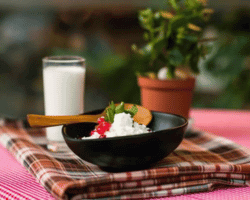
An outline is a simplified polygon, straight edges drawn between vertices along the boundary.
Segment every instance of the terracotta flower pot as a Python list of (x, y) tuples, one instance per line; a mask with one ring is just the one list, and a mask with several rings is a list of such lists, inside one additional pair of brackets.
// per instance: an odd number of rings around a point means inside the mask
[(192, 77), (184, 79), (164, 80), (157, 80), (144, 77), (138, 77), (138, 84), (140, 88), (141, 92), (141, 102), (142, 106), (154, 111), (158, 111), (163, 112), (177, 114), (183, 116), (187, 118), (189, 117), (189, 111), (191, 106), (194, 86), (195, 86), (195, 78)]

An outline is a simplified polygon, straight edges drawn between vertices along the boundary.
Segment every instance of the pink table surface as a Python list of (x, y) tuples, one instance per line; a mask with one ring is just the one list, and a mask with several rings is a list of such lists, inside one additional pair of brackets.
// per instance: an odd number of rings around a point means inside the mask
[[(0, 200), (25, 200), (54, 200), (54, 198), (38, 183), (32, 175), (28, 173), (24, 167), (15, 160), (7, 150), (0, 145)], [(250, 148), (250, 111), (225, 110), (199, 109), (193, 109), (191, 112), (191, 116), (194, 120), (193, 126), (202, 130), (214, 133), (232, 140), (246, 147)], [(160, 198), (161, 200), (165, 199), (182, 200), (204, 200), (202, 199), (210, 200), (235, 199), (246, 200), (250, 199), (250, 187), (241, 187), (237, 188), (220, 189), (210, 192), (206, 192), (179, 196), (166, 198)]]

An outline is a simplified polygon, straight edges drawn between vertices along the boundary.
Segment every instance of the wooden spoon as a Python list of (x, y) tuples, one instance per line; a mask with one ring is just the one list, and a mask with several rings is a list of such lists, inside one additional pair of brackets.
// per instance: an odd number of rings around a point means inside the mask
[[(77, 123), (84, 122), (92, 122), (97, 123), (98, 118), (104, 116), (105, 114), (105, 109), (101, 114), (93, 115), (78, 115), (58, 116), (48, 116), (42, 115), (28, 114), (27, 117), (28, 122), (31, 127), (46, 127), (62, 125)], [(152, 113), (147, 109), (141, 106), (137, 105), (138, 111), (134, 117), (133, 116), (134, 121), (140, 124), (148, 125), (152, 119)], [(126, 110), (127, 109), (131, 108), (134, 104), (125, 104), (124, 106)], [(120, 104), (116, 104), (116, 106), (118, 105)]]

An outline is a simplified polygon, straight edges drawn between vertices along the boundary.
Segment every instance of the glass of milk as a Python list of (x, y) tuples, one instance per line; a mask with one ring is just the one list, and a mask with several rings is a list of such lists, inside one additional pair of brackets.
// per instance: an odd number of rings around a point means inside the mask
[[(86, 70), (85, 65), (85, 61), (83, 58), (75, 56), (52, 56), (43, 58), (43, 77), (44, 95), (44, 99), (45, 115), (76, 115), (84, 112), (84, 98), (85, 78), (85, 74)], [(64, 141), (62, 134), (62, 126), (56, 126), (52, 127), (46, 128), (46, 134), (48, 141), (56, 142), (60, 142)]]

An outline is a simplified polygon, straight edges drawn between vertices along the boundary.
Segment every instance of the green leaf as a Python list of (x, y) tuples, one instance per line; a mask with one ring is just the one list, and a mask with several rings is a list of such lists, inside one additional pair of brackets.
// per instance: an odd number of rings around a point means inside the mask
[(137, 53), (138, 52), (138, 48), (136, 44), (132, 44), (131, 47), (132, 51), (136, 52)]
[(108, 108), (106, 110), (106, 114), (104, 118), (105, 118), (105, 121), (112, 123), (113, 123), (114, 120), (115, 110), (116, 107), (113, 101), (110, 102), (112, 103), (110, 103)]
[(120, 104), (117, 106), (116, 106), (115, 110), (115, 114), (117, 114), (121, 113), (125, 111), (124, 104), (124, 102), (120, 102), (122, 103)]
[(189, 9), (193, 9), (198, 8), (196, 7), (200, 5), (196, 3), (199, 1), (190, 0), (186, 0), (185, 2), (185, 6)]
[(114, 113), (113, 109), (109, 108), (107, 108), (106, 112), (105, 121), (112, 123), (114, 122)]
[(110, 107), (114, 112), (116, 107), (113, 101), (111, 101), (110, 106)]
[(189, 35), (185, 35), (184, 38), (186, 40), (193, 43), (198, 41), (198, 37), (196, 36)]
[(126, 110), (125, 109), (125, 113), (129, 113), (131, 116), (132, 117), (136, 116), (135, 115), (138, 111), (138, 109), (136, 105), (133, 105), (130, 109)]
[(177, 15), (179, 16), (176, 16), (170, 20), (169, 26), (171, 26), (171, 30), (176, 30), (181, 27), (185, 27), (187, 25), (188, 21), (185, 16), (181, 15)]
[(182, 64), (184, 58), (182, 54), (179, 49), (176, 48), (172, 50), (169, 55), (169, 63), (174, 66), (178, 66), (178, 65)]
[(170, 5), (171, 5), (174, 10), (178, 11), (180, 7), (179, 8), (178, 2), (179, 4), (179, 0), (170, 0), (168, 1)]
[(142, 48), (141, 47), (141, 51), (140, 51), (143, 56), (148, 57), (146, 56), (151, 56), (153, 49), (153, 43), (151, 43), (153, 42), (149, 43)]
[(161, 15), (160, 12), (156, 12), (154, 15), (154, 26), (157, 27), (162, 26), (162, 23), (163, 25), (164, 20)]
[(146, 31), (143, 35), (144, 40), (147, 41), (148, 41), (150, 37), (149, 38), (149, 33), (147, 32)]
[(145, 10), (139, 11), (139, 21), (142, 27), (147, 30), (151, 30), (153, 26), (153, 22), (154, 14), (151, 9), (147, 9)]
[(154, 49), (158, 52), (156, 53), (160, 53), (164, 50), (163, 49), (166, 45), (167, 41), (163, 38), (156, 41), (158, 42), (155, 42), (154, 47)]

